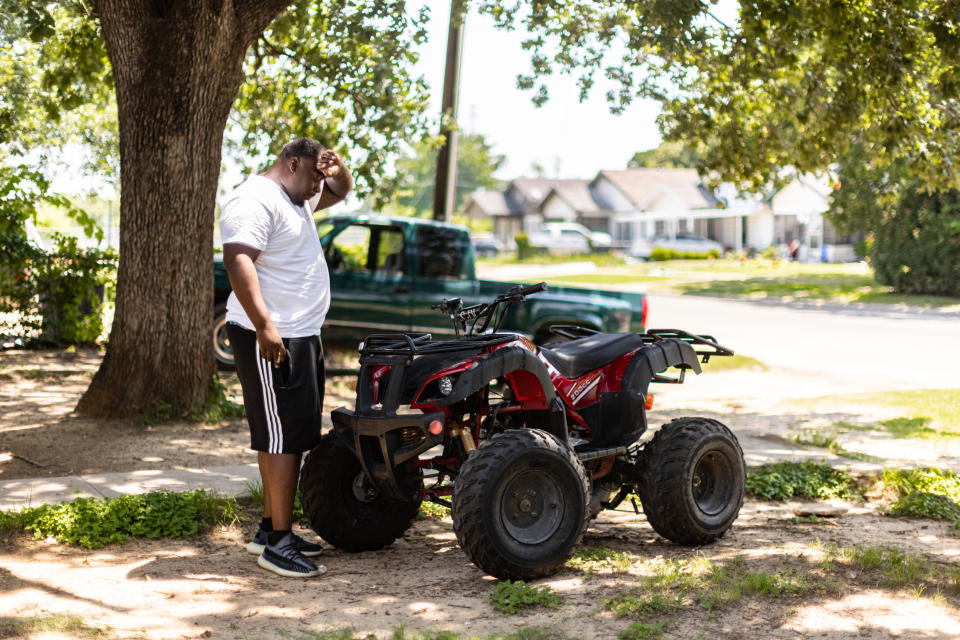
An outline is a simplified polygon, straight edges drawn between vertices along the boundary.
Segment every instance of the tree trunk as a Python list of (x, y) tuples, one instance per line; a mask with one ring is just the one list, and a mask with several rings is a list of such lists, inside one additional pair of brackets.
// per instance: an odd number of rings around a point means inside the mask
[(76, 409), (85, 415), (120, 416), (136, 414), (162, 406), (182, 412), (204, 400), (215, 368), (212, 346), (212, 275), (214, 211), (226, 119), (243, 78), (242, 65), (248, 47), (291, 0), (95, 0), (116, 84), (120, 139), (121, 179), (120, 249), (115, 316), (104, 361)]

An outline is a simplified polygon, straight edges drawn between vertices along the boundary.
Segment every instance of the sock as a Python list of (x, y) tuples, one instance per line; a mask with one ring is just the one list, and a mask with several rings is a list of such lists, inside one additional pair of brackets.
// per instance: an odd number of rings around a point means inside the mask
[(269, 532), (273, 531), (272, 518), (265, 517), (261, 519), (259, 528), (263, 531)]
[(287, 534), (291, 532), (291, 530), (282, 530), (272, 531), (269, 535), (269, 544), (274, 545)]

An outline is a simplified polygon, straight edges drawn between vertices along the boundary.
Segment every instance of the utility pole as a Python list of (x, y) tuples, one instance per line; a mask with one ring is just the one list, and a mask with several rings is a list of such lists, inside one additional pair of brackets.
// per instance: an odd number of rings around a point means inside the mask
[(466, 0), (451, 0), (451, 4), (442, 104), (441, 134), (445, 136), (445, 144), (439, 149), (434, 196), (434, 220), (449, 221), (454, 207), (456, 188), (458, 132), (457, 123), (457, 112), (459, 93), (459, 82), (462, 51), (463, 29), (466, 12)]

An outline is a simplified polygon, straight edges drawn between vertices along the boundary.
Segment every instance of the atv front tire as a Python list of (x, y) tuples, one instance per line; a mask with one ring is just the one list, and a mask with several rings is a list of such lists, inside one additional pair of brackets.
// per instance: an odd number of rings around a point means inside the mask
[(385, 497), (380, 494), (370, 494), (366, 491), (367, 483), (358, 460), (334, 433), (328, 433), (306, 457), (300, 475), (300, 495), (303, 508), (312, 528), (324, 539), (340, 549), (351, 552), (378, 550), (388, 545), (401, 536), (411, 526), (419, 511), (419, 501), (409, 502)]
[(737, 517), (743, 503), (745, 488), (745, 467), (742, 450), (736, 438), (728, 428), (718, 421), (699, 417), (683, 417), (665, 424), (645, 448), (641, 463), (645, 466), (644, 481), (640, 489), (640, 497), (647, 520), (660, 535), (673, 542), (685, 545), (699, 545), (712, 542), (724, 535)]
[(527, 580), (551, 574), (563, 566), (582, 536), (587, 525), (589, 498), (589, 481), (583, 466), (573, 451), (547, 432), (533, 429), (512, 429), (496, 435), (482, 444), (464, 463), (454, 488), (452, 516), (454, 529), (461, 547), (472, 562), (485, 572), (498, 578)]

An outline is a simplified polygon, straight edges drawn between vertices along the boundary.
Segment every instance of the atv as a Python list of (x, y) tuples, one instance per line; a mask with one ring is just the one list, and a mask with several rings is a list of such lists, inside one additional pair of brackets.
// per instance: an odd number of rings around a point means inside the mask
[(745, 468), (741, 447), (732, 432), (717, 420), (695, 417), (673, 419), (646, 440), (647, 412), (652, 405), (649, 383), (682, 383), (687, 369), (699, 373), (710, 357), (734, 354), (710, 337), (673, 329), (649, 330), (644, 333), (601, 333), (575, 325), (552, 326), (553, 342), (538, 346), (521, 335), (497, 332), (506, 308), (547, 287), (541, 284), (513, 288), (488, 303), (464, 307), (459, 297), (434, 306), (452, 319), (456, 338), (434, 341), (429, 334), (373, 334), (360, 344), (355, 409), (339, 408), (332, 412), (333, 429), (306, 458), (301, 472), (300, 493), (304, 511), (315, 532), (338, 548), (350, 551), (376, 550), (389, 545), (411, 526), (424, 500), (450, 507), (456, 537), (469, 559), (485, 572), (502, 579), (531, 579), (555, 573), (568, 560), (592, 517), (629, 499), (639, 514), (634, 496), (638, 496), (649, 524), (664, 538), (683, 545), (702, 545), (722, 537), (737, 517), (744, 498)]

